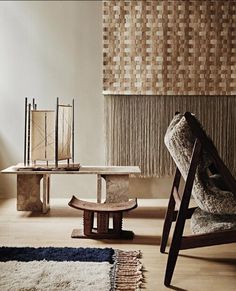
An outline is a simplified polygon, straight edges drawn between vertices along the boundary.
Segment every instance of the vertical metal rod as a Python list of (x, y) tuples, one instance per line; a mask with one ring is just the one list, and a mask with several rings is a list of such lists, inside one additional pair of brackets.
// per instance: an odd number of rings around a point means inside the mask
[(25, 97), (25, 120), (24, 135), (24, 166), (26, 166), (26, 160), (27, 152), (26, 148), (27, 140), (27, 97)]
[(47, 192), (48, 190), (47, 179), (48, 181), (47, 176), (49, 175), (45, 174), (43, 176), (43, 213), (46, 213), (47, 211), (47, 197), (48, 193)]
[(47, 194), (48, 192), (47, 200), (47, 205), (49, 210), (50, 198), (50, 175), (46, 175), (48, 176), (47, 183), (47, 189), (48, 187)]
[(63, 149), (61, 149), (64, 154), (65, 140), (64, 132), (65, 128), (65, 119), (64, 117), (65, 111), (64, 107), (61, 107), (60, 122), (61, 120), (60, 125), (61, 135), (61, 139), (62, 145), (61, 143), (62, 148)]
[(58, 117), (59, 103), (59, 99), (57, 96), (56, 112), (55, 128), (55, 167), (58, 168)]
[(74, 98), (72, 101), (72, 162), (74, 165)]
[(34, 111), (35, 107), (35, 98), (33, 98), (32, 103), (32, 108)]
[(97, 203), (101, 203), (102, 195), (102, 176), (99, 174), (97, 174)]
[(31, 104), (28, 104), (28, 136), (27, 151), (27, 165), (29, 165), (30, 161), (30, 136), (31, 136), (30, 132), (31, 126), (30, 127), (31, 112)]
[(45, 126), (44, 130), (45, 140), (45, 160), (47, 160), (47, 114), (45, 111)]

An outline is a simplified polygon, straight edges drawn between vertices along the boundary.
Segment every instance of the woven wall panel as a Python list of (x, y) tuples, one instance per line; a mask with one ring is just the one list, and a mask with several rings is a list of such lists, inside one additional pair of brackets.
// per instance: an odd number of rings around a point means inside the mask
[(130, 1), (121, 0), (117, 1), (103, 1), (103, 26), (104, 46), (103, 50), (104, 70), (104, 93), (111, 94), (178, 95), (227, 95), (236, 93), (236, 1), (232, 0), (208, 1), (200, 0), (192, 1), (178, 0), (172, 1), (164, 0), (148, 1), (150, 0)]
[(235, 157), (236, 141), (236, 96), (195, 96), (136, 96), (132, 95), (128, 97), (124, 95), (106, 95), (105, 100), (106, 156), (108, 165), (136, 165), (141, 167), (143, 177), (159, 177), (173, 174), (175, 169), (172, 159), (164, 144), (164, 135), (168, 126), (176, 111), (182, 112), (189, 111), (195, 113), (216, 145), (220, 155), (236, 178), (236, 161)]

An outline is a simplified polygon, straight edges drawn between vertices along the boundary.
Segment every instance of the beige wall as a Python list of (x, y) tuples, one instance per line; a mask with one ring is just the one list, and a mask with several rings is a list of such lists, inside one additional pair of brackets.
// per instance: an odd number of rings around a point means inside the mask
[[(0, 169), (23, 160), (24, 103), (24, 96), (37, 98), (39, 107), (54, 109), (57, 95), (66, 103), (75, 97), (76, 116), (75, 155), (79, 163), (91, 165), (101, 165), (105, 163), (104, 142), (102, 80), (102, 1), (0, 1), (0, 8), (0, 138)], [(72, 194), (78, 194), (83, 197), (95, 197), (95, 189), (96, 185), (94, 176), (66, 176), (53, 177), (52, 184), (52, 197), (68, 197)], [(133, 181), (131, 190), (139, 196), (153, 197), (157, 195), (157, 188), (164, 194), (166, 185), (170, 183), (169, 179), (160, 182), (151, 179)], [(8, 175), (0, 175), (0, 196), (16, 196), (16, 178)]]

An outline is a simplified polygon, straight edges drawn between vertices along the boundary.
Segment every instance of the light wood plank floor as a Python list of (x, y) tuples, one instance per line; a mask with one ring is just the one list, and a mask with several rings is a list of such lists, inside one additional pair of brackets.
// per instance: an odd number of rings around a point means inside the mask
[[(129, 213), (124, 221), (124, 229), (129, 229), (134, 231), (137, 237), (132, 241), (100, 241), (85, 239), (71, 239), (70, 235), (73, 228), (82, 228), (82, 222), (81, 212), (68, 207), (67, 204), (69, 200), (61, 199), (55, 199), (51, 201), (51, 211), (46, 215), (33, 215), (29, 212), (16, 212), (16, 199), (0, 199), (0, 245), (5, 246), (59, 246), (82, 247), (112, 247), (126, 250), (141, 249), (143, 256), (141, 260), (145, 269), (146, 290), (153, 291), (168, 290), (163, 284), (163, 280), (167, 258), (167, 254), (160, 254), (159, 247), (165, 209), (167, 202), (166, 200), (139, 200), (139, 208)], [(182, 251), (178, 259), (177, 264), (172, 282), (172, 289), (176, 290), (209, 291), (236, 291), (236, 244), (225, 245)]]

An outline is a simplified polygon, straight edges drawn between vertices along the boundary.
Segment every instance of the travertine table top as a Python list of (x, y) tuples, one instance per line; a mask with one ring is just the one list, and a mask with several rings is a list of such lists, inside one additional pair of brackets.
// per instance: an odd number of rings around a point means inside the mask
[(86, 166), (80, 165), (80, 168), (75, 170), (68, 170), (70, 171), (64, 170), (51, 169), (49, 170), (30, 170), (25, 167), (21, 164), (16, 164), (18, 165), (13, 165), (7, 168), (2, 170), (1, 172), (5, 174), (90, 174), (111, 175), (119, 175), (136, 174), (140, 174), (141, 172), (140, 168), (137, 166)]

